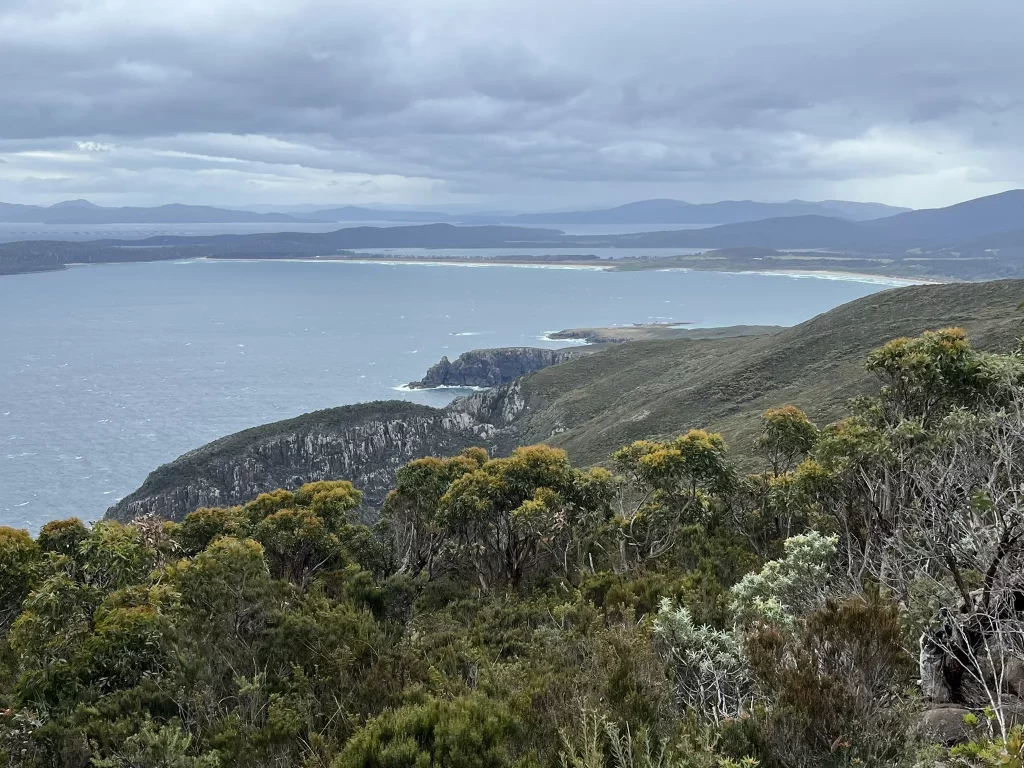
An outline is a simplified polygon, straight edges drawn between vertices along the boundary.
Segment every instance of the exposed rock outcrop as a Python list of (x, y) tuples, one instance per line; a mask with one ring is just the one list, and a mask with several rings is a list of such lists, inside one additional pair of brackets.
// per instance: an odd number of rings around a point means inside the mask
[(178, 521), (190, 512), (202, 506), (227, 506), (245, 503), (261, 493), (279, 488), (293, 489), (311, 481), (342, 478), (351, 480), (364, 494), (364, 508), (368, 517), (381, 505), (398, 469), (410, 460), (428, 455), (449, 456), (469, 446), (485, 447), (493, 454), (510, 453), (518, 438), (513, 425), (526, 408), (519, 380), (458, 399), (443, 409), (394, 400), (328, 409), (236, 433), (190, 452), (152, 472), (140, 488), (107, 510), (106, 517), (126, 521), (147, 513)]
[(154, 471), (137, 490), (109, 509), (106, 516), (124, 521), (149, 512), (170, 520), (179, 520), (197, 507), (234, 505), (246, 502), (260, 493), (282, 487), (291, 489), (313, 480), (348, 478), (364, 493), (364, 505), (369, 511), (380, 506), (398, 468), (413, 458), (426, 455), (449, 455), (469, 446), (488, 446), (495, 427), (477, 420), (473, 414), (455, 408), (439, 409), (397, 401), (390, 401), (330, 409), (244, 431), (218, 440), (184, 455)]
[(921, 715), (920, 721), (923, 734), (928, 740), (947, 746), (951, 746), (968, 741), (972, 736), (972, 731), (965, 721), (965, 717), (972, 714), (978, 715), (971, 710), (954, 705), (941, 705), (925, 710)]
[(1007, 727), (1024, 721), (1024, 661), (1017, 639), (1024, 614), (1024, 590), (1012, 588), (991, 603), (979, 588), (969, 593), (956, 610), (940, 607), (938, 620), (920, 637), (919, 671), (921, 692), (926, 708), (922, 716), (922, 726), (935, 738), (945, 744), (959, 743), (970, 739), (970, 729), (963, 725), (963, 716), (970, 713), (980, 716), (983, 710), (996, 702)]
[(453, 362), (445, 356), (428, 370), (423, 379), (409, 384), (409, 388), (427, 388), (444, 386), (459, 387), (492, 387), (509, 382), (523, 375), (577, 358), (584, 354), (589, 354), (592, 350), (578, 349), (549, 349), (525, 347), (502, 348), (474, 350), (461, 355)]

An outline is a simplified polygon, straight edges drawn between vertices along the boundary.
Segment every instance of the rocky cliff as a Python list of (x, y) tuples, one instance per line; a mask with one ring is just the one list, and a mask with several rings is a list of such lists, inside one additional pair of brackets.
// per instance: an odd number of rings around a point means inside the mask
[(364, 506), (369, 510), (379, 506), (390, 487), (397, 469), (413, 458), (428, 455), (449, 455), (471, 445), (488, 446), (495, 428), (479, 421), (470, 413), (456, 409), (439, 409), (398, 401), (389, 401), (329, 409), (244, 431), (219, 440), (188, 453), (154, 471), (137, 490), (109, 509), (106, 516), (124, 521), (149, 512), (170, 520), (179, 520), (197, 507), (234, 505), (246, 502), (260, 493), (282, 487), (291, 489), (309, 481), (338, 478), (351, 479), (364, 494)]
[(190, 452), (152, 472), (140, 488), (107, 510), (106, 517), (126, 521), (147, 513), (177, 521), (198, 507), (242, 504), (261, 493), (279, 488), (293, 489), (312, 480), (348, 478), (363, 492), (365, 513), (372, 516), (392, 486), (396, 471), (410, 460), (428, 455), (449, 456), (469, 446), (484, 447), (495, 455), (510, 452), (519, 438), (512, 427), (526, 407), (519, 380), (515, 380), (458, 400), (441, 409), (399, 401), (386, 401), (328, 409), (236, 433)]
[(426, 388), (444, 386), (467, 387), (491, 387), (506, 383), (529, 373), (574, 359), (592, 351), (584, 349), (562, 349), (556, 350), (526, 347), (503, 348), (475, 350), (462, 354), (453, 362), (444, 357), (429, 369), (423, 379), (409, 384), (409, 388)]

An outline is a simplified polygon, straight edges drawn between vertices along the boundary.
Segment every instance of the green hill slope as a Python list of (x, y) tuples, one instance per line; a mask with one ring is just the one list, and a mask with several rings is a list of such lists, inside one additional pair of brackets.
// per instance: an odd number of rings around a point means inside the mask
[(836, 418), (847, 399), (868, 391), (874, 382), (863, 369), (867, 352), (892, 338), (950, 325), (963, 326), (980, 348), (1008, 348), (1023, 331), (1017, 306), (1024, 297), (1024, 280), (985, 283), (920, 286), (883, 292), (847, 304), (773, 336), (700, 341), (635, 342), (536, 373), (522, 380), (521, 389), (527, 407), (511, 428), (513, 442), (547, 442), (565, 447), (576, 462), (598, 462), (627, 441), (654, 436), (667, 436), (698, 426), (722, 431), (736, 452), (748, 449), (764, 409), (792, 402), (821, 423)]

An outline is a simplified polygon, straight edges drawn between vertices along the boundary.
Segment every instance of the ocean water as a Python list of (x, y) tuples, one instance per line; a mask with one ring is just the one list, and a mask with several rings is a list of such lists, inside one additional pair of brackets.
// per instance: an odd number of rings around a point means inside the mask
[(199, 261), (78, 267), (59, 272), (0, 277), (0, 524), (37, 529), (43, 522), (75, 515), (87, 520), (99, 519), (107, 507), (140, 485), (149, 471), (186, 451), (228, 433), (321, 408), (396, 397), (441, 406), (460, 393), (449, 390), (405, 392), (399, 389), (444, 355), (454, 356), (473, 348), (518, 345), (560, 346), (543, 340), (544, 333), (570, 327), (672, 321), (708, 326), (740, 324), (795, 324), (832, 307), (888, 287), (884, 281), (676, 271), (625, 272), (539, 267), (300, 262), (221, 262)]

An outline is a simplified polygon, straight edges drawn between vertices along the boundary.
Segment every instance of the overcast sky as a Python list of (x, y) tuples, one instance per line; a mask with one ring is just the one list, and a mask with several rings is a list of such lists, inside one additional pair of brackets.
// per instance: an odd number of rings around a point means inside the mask
[(540, 210), (669, 196), (699, 202), (726, 199), (845, 198), (928, 208), (1024, 185), (1024, 0), (486, 0), (0, 0), (0, 201), (43, 203), (82, 196), (103, 204), (408, 203)]

